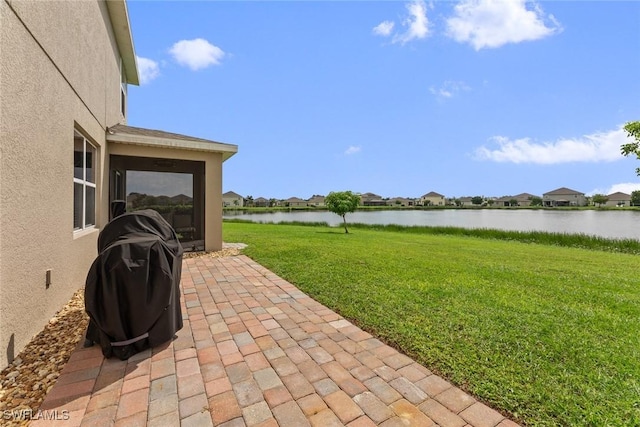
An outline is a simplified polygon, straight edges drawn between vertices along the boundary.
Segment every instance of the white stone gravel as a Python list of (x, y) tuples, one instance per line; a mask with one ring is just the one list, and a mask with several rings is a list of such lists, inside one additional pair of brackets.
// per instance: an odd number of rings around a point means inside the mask
[(36, 335), (20, 354), (14, 359), (12, 363), (0, 372), (0, 425), (5, 426), (26, 426), (30, 418), (29, 414), (35, 415), (46, 394), (54, 384), (73, 351), (83, 337), (88, 321), (88, 317), (84, 310), (84, 289), (79, 289), (68, 303), (54, 316), (40, 333)]

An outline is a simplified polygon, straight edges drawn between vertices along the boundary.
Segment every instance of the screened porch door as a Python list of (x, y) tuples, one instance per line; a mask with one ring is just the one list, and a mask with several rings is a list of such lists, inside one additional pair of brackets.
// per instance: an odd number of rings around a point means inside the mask
[[(126, 213), (143, 209), (152, 209), (158, 211), (175, 230), (185, 250), (190, 251), (204, 250), (204, 162), (156, 158), (110, 155), (110, 207), (119, 201), (124, 201), (126, 205)], [(113, 215), (113, 209), (111, 209), (110, 220)]]

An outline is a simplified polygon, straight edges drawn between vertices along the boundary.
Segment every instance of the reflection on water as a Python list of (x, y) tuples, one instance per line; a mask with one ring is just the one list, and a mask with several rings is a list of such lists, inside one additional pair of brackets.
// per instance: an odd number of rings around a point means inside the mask
[[(618, 211), (578, 210), (527, 210), (471, 209), (444, 209), (440, 210), (399, 210), (357, 211), (347, 215), (347, 221), (351, 223), (435, 226), (450, 226), (470, 228), (485, 228), (520, 231), (542, 231), (568, 233), (580, 233), (610, 238), (630, 238), (640, 240), (640, 229), (637, 225), (640, 218), (640, 211), (622, 210)], [(342, 224), (342, 217), (327, 211), (306, 211), (259, 213), (250, 213), (242, 211), (224, 212), (224, 218), (240, 218), (257, 222), (271, 222), (275, 223), (287, 221), (312, 222), (326, 222), (333, 226)]]

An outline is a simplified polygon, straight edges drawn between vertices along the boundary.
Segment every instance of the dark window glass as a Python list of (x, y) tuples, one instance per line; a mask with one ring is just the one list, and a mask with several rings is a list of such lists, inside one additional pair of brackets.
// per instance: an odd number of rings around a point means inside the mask
[(94, 187), (89, 186), (85, 186), (86, 195), (85, 202), (85, 227), (95, 225), (95, 193), (96, 191)]
[(83, 227), (82, 223), (83, 215), (82, 209), (83, 203), (83, 185), (78, 183), (74, 183), (74, 230), (82, 229)]
[(84, 139), (76, 134), (74, 137), (74, 178), (84, 179), (83, 174), (83, 167)]

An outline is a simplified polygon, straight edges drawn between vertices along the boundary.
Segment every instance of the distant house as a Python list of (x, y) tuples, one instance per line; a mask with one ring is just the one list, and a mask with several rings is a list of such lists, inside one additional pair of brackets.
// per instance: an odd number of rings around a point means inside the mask
[(285, 205), (289, 207), (306, 207), (308, 202), (305, 200), (296, 197), (292, 197), (290, 198), (285, 200)]
[(232, 191), (229, 191), (225, 193), (224, 192), (222, 197), (223, 201), (223, 207), (244, 207), (244, 198), (240, 195)]
[(386, 201), (382, 199), (382, 197), (378, 195), (373, 193), (367, 192), (368, 193), (361, 194), (360, 197), (360, 204), (363, 206), (384, 206), (386, 205)]
[(407, 207), (414, 206), (414, 200), (412, 199), (400, 197), (394, 197), (396, 198), (391, 198), (385, 202), (389, 206), (394, 206)]
[(604, 206), (620, 206), (618, 207), (627, 206), (631, 206), (631, 195), (621, 192), (618, 192), (607, 195), (608, 199)]
[(445, 196), (441, 194), (432, 191), (420, 197), (420, 203), (425, 206), (429, 205), (430, 206), (445, 206)]
[(461, 206), (469, 206), (473, 205), (472, 201), (473, 197), (470, 197), (466, 196), (468, 197), (461, 197), (457, 199), (460, 203)]
[(543, 206), (548, 207), (577, 206), (586, 206), (587, 204), (586, 198), (584, 193), (564, 187), (554, 190), (543, 194)]
[(325, 205), (325, 197), (320, 195), (313, 195), (308, 201), (308, 205), (310, 206), (321, 207)]
[(522, 206), (520, 207), (530, 206), (531, 202), (531, 198), (538, 197), (529, 193), (523, 193), (513, 196), (504, 196), (494, 200), (494, 206), (511, 206), (511, 203), (514, 199), (516, 202), (516, 206)]
[(269, 202), (266, 198), (262, 197), (259, 197), (255, 199), (254, 198), (253, 205), (256, 207), (269, 207)]

